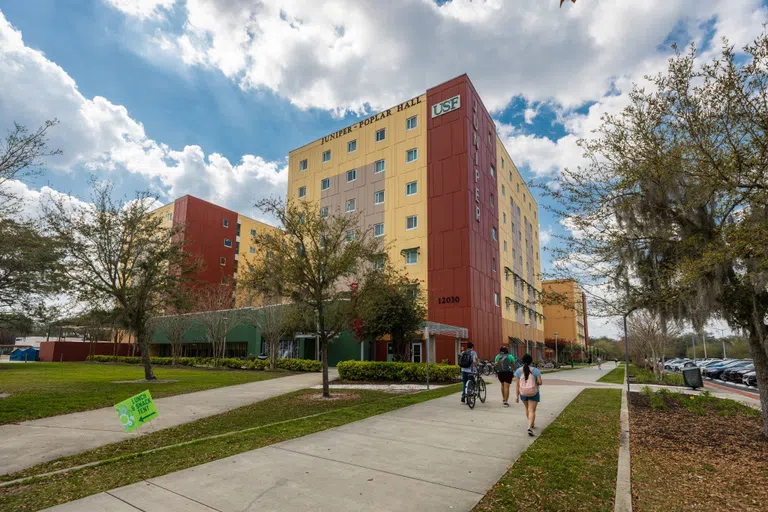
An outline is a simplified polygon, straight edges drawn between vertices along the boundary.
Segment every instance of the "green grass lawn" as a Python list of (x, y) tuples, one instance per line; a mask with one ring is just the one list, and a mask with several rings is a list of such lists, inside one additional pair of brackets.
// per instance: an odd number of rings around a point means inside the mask
[(598, 382), (605, 383), (623, 384), (625, 376), (625, 368), (620, 366), (610, 371), (605, 375), (598, 379)]
[(485, 512), (505, 510), (546, 511), (613, 511), (618, 458), (619, 428), (619, 417), (621, 401), (621, 391), (612, 389), (585, 389), (577, 397), (521, 456), (475, 508), (474, 512)]
[(269, 379), (285, 375), (281, 372), (275, 373), (255, 371), (217, 370), (182, 368), (154, 367), (155, 374), (158, 379), (168, 379), (178, 381), (169, 383), (115, 383), (111, 381), (144, 379), (143, 367), (136, 365), (93, 363), (56, 363), (0, 364), (0, 392), (9, 393), (9, 397), (0, 400), (0, 424), (4, 424), (109, 406), (149, 388), (153, 398), (157, 398), (207, 389)]
[[(395, 396), (378, 391), (348, 390), (333, 393), (343, 398), (331, 401), (312, 399), (310, 395), (319, 395), (319, 390), (305, 390), (277, 397), (194, 422), (150, 434), (37, 466), (15, 474), (2, 477), (6, 481), (88, 462), (101, 461), (98, 465), (37, 478), (0, 489), (0, 510), (28, 511), (42, 509), (90, 495), (276, 443), (324, 430), (460, 391), (460, 383), (435, 390)], [(208, 436), (226, 433), (233, 434), (212, 439)], [(145, 450), (169, 447), (149, 454)], [(186, 441), (194, 442), (181, 446), (175, 445)]]

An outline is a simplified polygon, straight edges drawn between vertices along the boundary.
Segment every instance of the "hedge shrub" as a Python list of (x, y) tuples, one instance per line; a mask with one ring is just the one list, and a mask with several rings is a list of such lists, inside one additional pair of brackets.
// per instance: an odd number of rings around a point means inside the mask
[[(246, 360), (234, 358), (221, 358), (217, 360), (218, 367), (234, 369), (255, 370), (266, 370), (269, 366), (269, 360), (255, 359)], [(322, 365), (319, 361), (299, 359), (277, 359), (277, 368), (297, 372), (318, 372), (322, 370)], [(176, 359), (176, 365), (195, 367), (210, 367), (214, 365), (214, 359), (210, 357), (195, 358), (189, 357), (180, 357)], [(141, 364), (141, 357), (132, 357), (96, 355), (89, 357), (92, 362), (115, 362), (131, 364)], [(150, 357), (151, 365), (162, 366), (171, 365), (173, 360), (169, 357)]]
[[(426, 365), (422, 363), (398, 362), (344, 361), (337, 365), (339, 375), (343, 380), (354, 381), (381, 381), (404, 382), (426, 382)], [(460, 368), (456, 365), (435, 364), (431, 363), (429, 367), (429, 377), (431, 382), (452, 383), (460, 380)]]

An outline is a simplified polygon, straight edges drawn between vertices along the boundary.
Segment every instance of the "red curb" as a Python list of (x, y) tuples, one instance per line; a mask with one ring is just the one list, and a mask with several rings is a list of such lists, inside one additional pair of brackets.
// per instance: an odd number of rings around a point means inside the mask
[(726, 386), (720, 385), (705, 381), (704, 383), (705, 387), (708, 386), (721, 390), (733, 392), (746, 397), (755, 399), (757, 394), (752, 392), (744, 391), (734, 388)]

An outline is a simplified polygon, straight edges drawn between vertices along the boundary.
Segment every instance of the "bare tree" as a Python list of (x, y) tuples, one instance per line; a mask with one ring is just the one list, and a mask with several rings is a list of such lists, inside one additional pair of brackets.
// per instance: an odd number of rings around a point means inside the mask
[(184, 312), (176, 310), (166, 311), (167, 315), (153, 318), (151, 322), (153, 330), (161, 333), (167, 337), (171, 347), (172, 366), (176, 364), (178, 358), (182, 356), (183, 340), (185, 334), (193, 323), (194, 316)]
[(276, 367), (280, 342), (292, 332), (291, 326), (288, 321), (290, 304), (286, 304), (278, 298), (264, 300), (260, 308), (251, 308), (243, 310), (243, 321), (253, 326), (259, 331), (262, 338), (267, 342), (269, 362), (270, 369), (274, 370)]
[(138, 193), (133, 201), (113, 198), (112, 184), (93, 182), (92, 203), (86, 204), (61, 198), (44, 207), (46, 225), (55, 236), (65, 255), (63, 268), (79, 299), (92, 303), (114, 303), (122, 310), (126, 323), (140, 347), (146, 380), (155, 379), (150, 362), (148, 321), (154, 315), (164, 310), (174, 294), (187, 285), (197, 267), (197, 262), (184, 250), (183, 241), (179, 235), (182, 225), (164, 229), (162, 218), (149, 214), (157, 199), (149, 193)]
[(196, 287), (195, 294), (197, 295), (195, 320), (200, 322), (205, 330), (208, 341), (211, 344), (215, 367), (218, 363), (218, 359), (226, 356), (226, 338), (230, 331), (242, 322), (242, 311), (233, 308), (235, 287), (230, 283), (212, 283), (212, 284)]

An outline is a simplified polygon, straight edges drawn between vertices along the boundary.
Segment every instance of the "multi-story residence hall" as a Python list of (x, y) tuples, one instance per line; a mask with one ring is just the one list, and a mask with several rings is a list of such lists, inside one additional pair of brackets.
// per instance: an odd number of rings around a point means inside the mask
[(544, 313), (546, 318), (545, 329), (546, 343), (554, 348), (555, 332), (562, 351), (563, 345), (572, 349), (576, 357), (582, 357), (589, 347), (589, 341), (587, 317), (586, 297), (576, 281), (569, 279), (561, 279), (557, 280), (548, 280), (541, 283), (546, 294), (563, 298), (556, 303), (544, 305)]
[[(541, 357), (544, 339), (542, 309), (535, 304), (541, 290), (538, 227), (538, 206), (498, 136), (493, 121), (468, 76), (462, 75), (397, 105), (289, 152), (289, 198), (315, 202), (324, 214), (360, 212), (364, 225), (392, 246), (390, 258), (402, 264), (411, 278), (421, 279), (428, 299), (428, 320), (466, 328), (481, 358), (496, 354), (501, 344), (518, 344), (517, 353), (521, 354), (528, 339), (535, 357)], [(437, 337), (430, 359), (455, 361), (458, 348), (454, 339)], [(386, 341), (376, 346), (376, 359), (386, 359)]]

